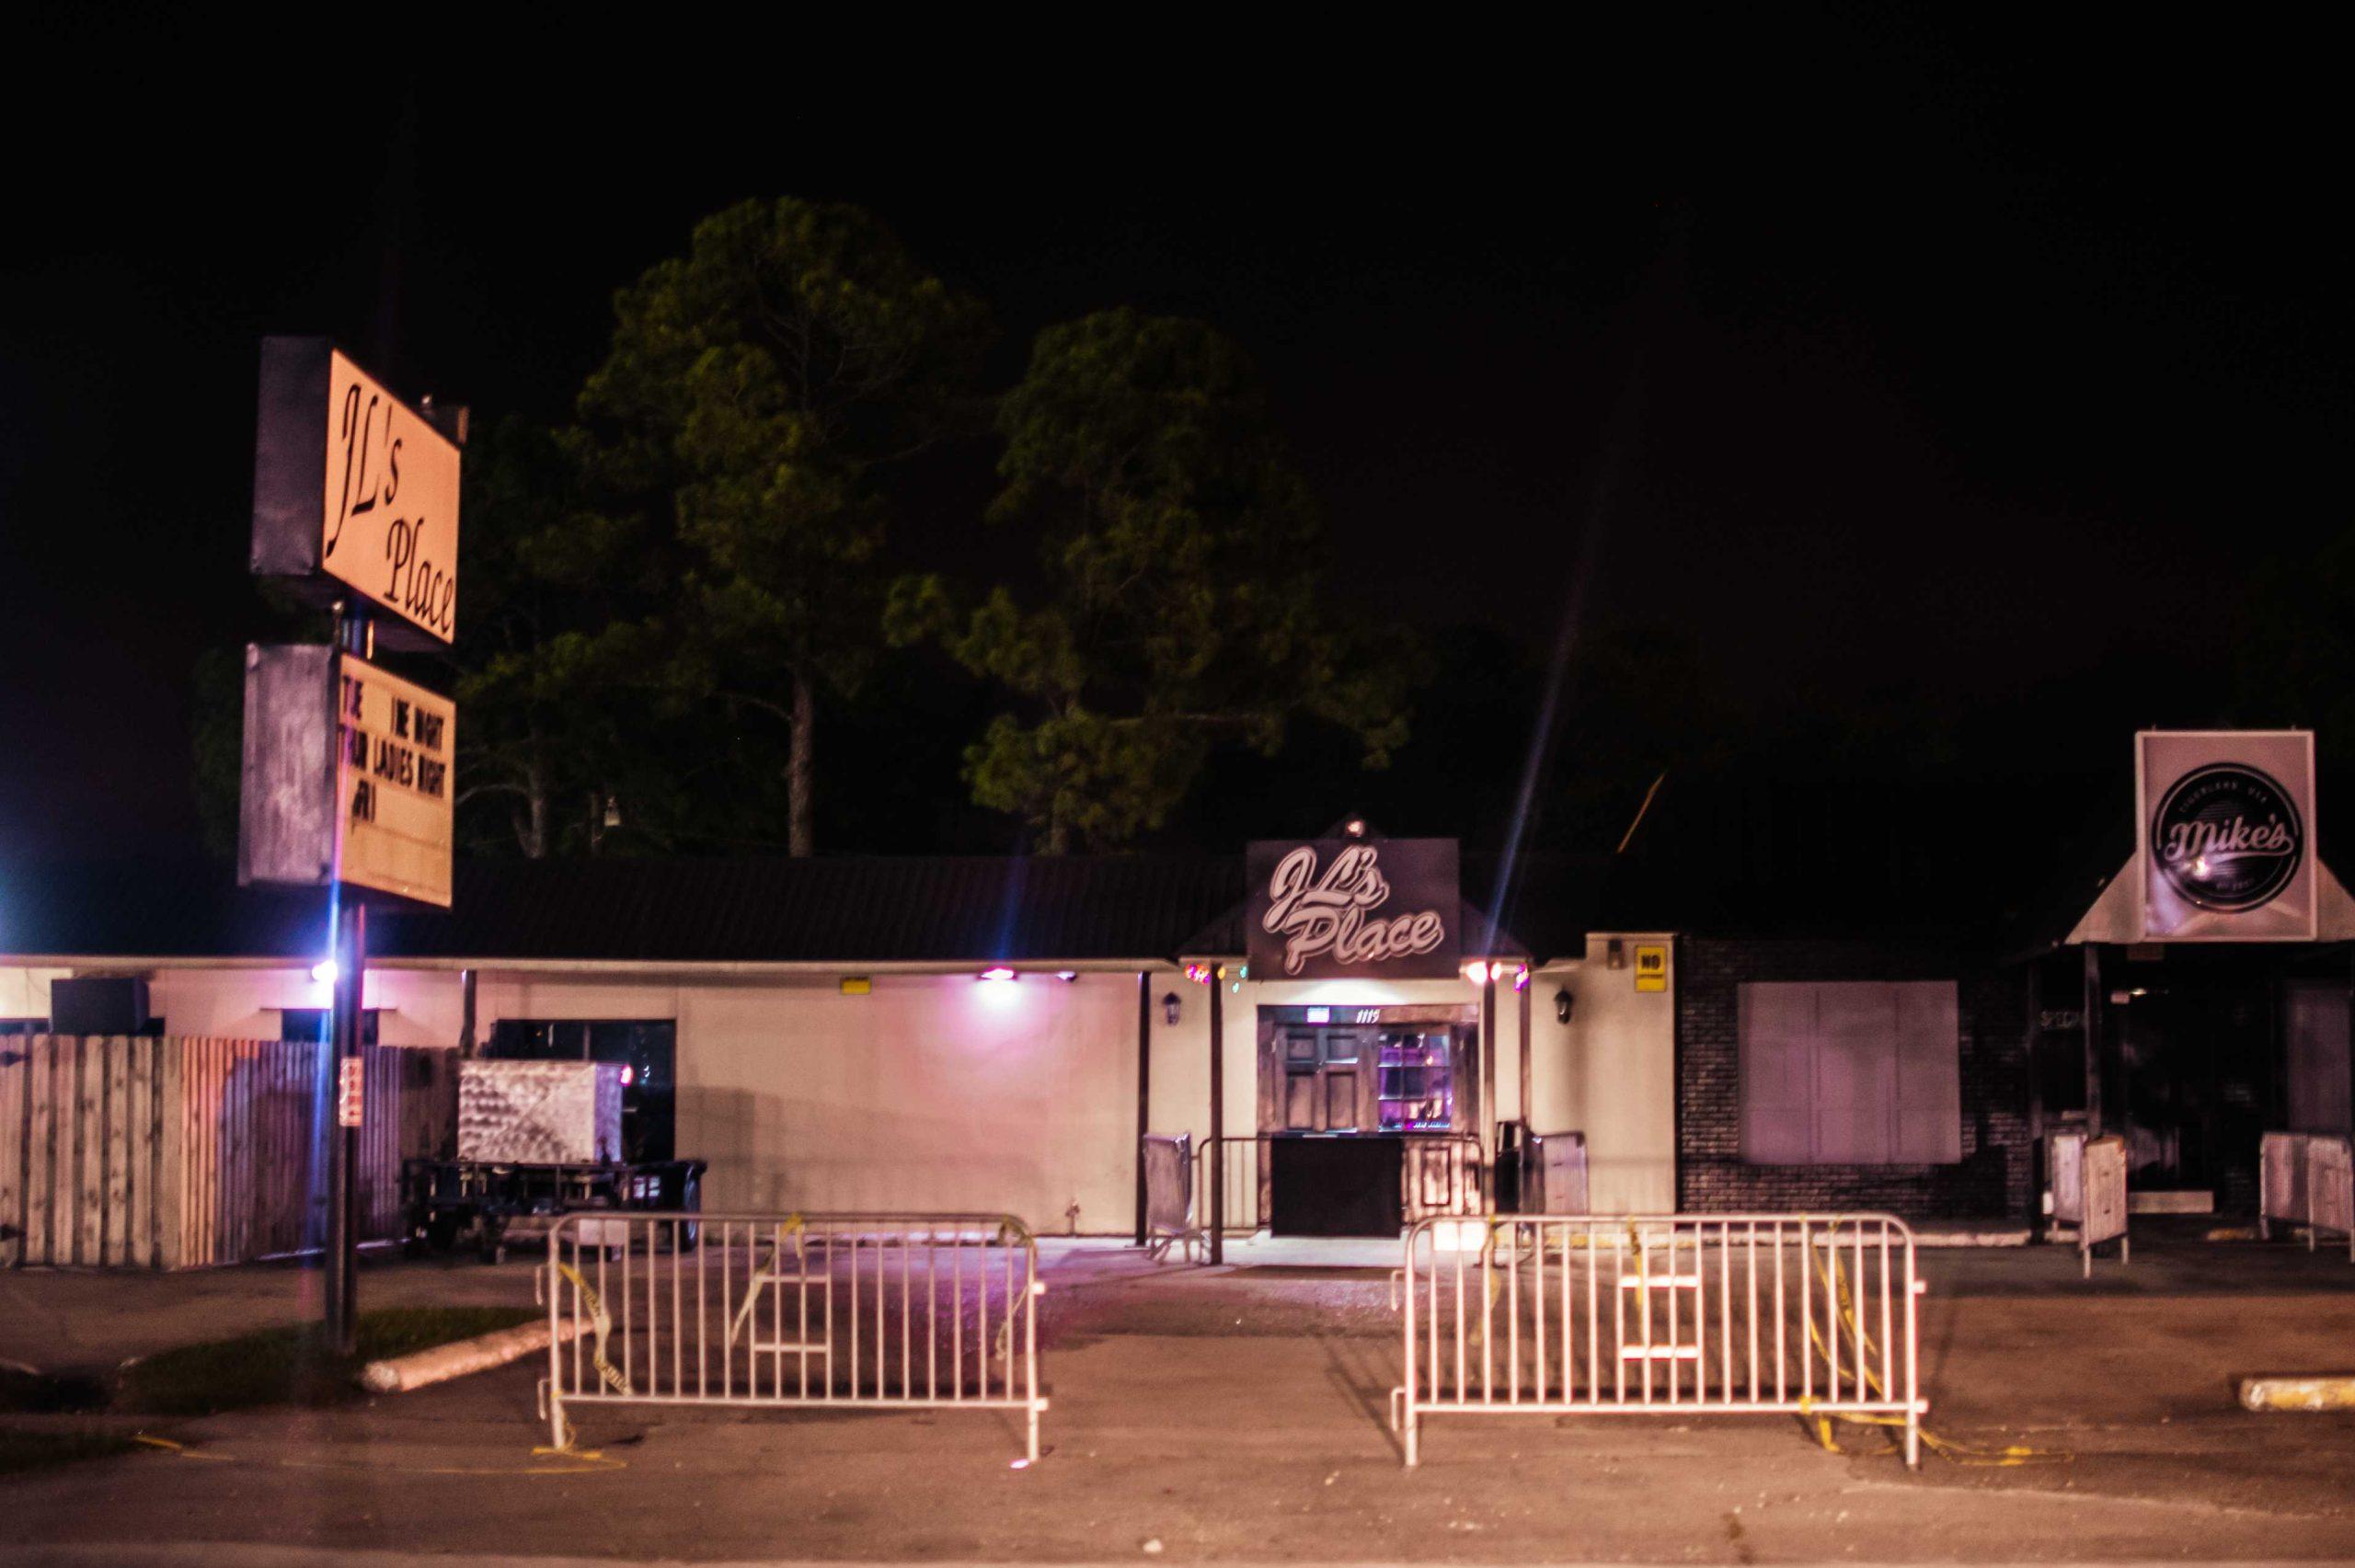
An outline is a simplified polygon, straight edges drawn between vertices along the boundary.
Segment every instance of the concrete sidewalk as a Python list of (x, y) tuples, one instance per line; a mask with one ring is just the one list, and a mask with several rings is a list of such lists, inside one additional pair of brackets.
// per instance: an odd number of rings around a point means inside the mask
[[(1040, 1323), (1050, 1395), (1045, 1459), (1024, 1471), (1014, 1421), (994, 1414), (610, 1413), (586, 1423), (580, 1439), (606, 1456), (592, 1468), (536, 1457), (531, 1364), (342, 1411), (263, 1411), (174, 1428), (192, 1452), (144, 1454), (0, 1481), (0, 1514), (18, 1545), (170, 1543), (667, 1560), (1137, 1561), (1151, 1557), (1274, 1562), (1870, 1559), (1891, 1561), (2310, 1557), (2355, 1552), (2355, 1415), (2257, 1416), (2234, 1404), (2232, 1380), (2250, 1371), (2318, 1368), (2355, 1358), (2355, 1293), (2300, 1250), (2246, 1255), (2257, 1292), (2202, 1289), (2218, 1259), (2136, 1257), (2133, 1285), (2072, 1289), (2074, 1256), (2007, 1253), (2010, 1271), (1932, 1262), (1923, 1344), (1934, 1431), (1969, 1444), (2032, 1444), (2052, 1461), (2018, 1469), (1969, 1469), (1933, 1459), (1911, 1475), (1865, 1430), (1846, 1456), (1822, 1453), (1786, 1418), (1432, 1417), (1421, 1469), (1404, 1471), (1384, 1418), (1399, 1348), (1379, 1268), (1309, 1272), (1289, 1264), (1160, 1270), (1117, 1248), (1051, 1246)], [(527, 1271), (467, 1265), (372, 1270), (373, 1299), (529, 1299)], [(25, 1276), (11, 1283), (88, 1305), (86, 1276)], [(203, 1298), (218, 1321), (239, 1293), (224, 1282)], [(129, 1315), (146, 1333), (163, 1308), (151, 1302)]]

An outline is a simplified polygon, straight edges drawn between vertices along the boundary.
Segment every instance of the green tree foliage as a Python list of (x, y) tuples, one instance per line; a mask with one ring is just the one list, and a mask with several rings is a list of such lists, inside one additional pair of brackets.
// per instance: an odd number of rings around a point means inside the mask
[(1037, 340), (1026, 376), (999, 404), (1002, 489), (989, 511), (993, 526), (1035, 538), (1042, 580), (1032, 603), (1004, 584), (967, 608), (937, 577), (905, 580), (896, 588), (889, 623), (896, 639), (935, 636), (959, 662), (1010, 692), (1017, 710), (998, 715), (966, 753), (966, 775), (978, 803), (1021, 817), (1049, 853), (1117, 845), (1160, 825), (1194, 782), (1212, 747), (1233, 744), (1274, 753), (1296, 715), (1335, 719), (1355, 737), (1366, 766), (1381, 766), (1407, 734), (1401, 661), (1369, 656), (1327, 616), (1320, 521), (1304, 484), (1283, 460), (1255, 371), (1240, 346), (1203, 324), (1117, 309), (1046, 329)]
[(599, 526), (616, 538), (637, 534), (638, 558), (669, 578), (672, 598), (660, 619), (660, 654), (642, 645), (645, 627), (615, 628), (630, 662), (660, 658), (665, 700), (699, 707), (726, 723), (738, 760), (781, 754), (789, 851), (805, 855), (814, 848), (815, 712), (821, 694), (853, 691), (879, 645), (886, 473), (951, 423), (976, 373), (987, 330), (983, 309), (923, 269), (879, 221), (857, 208), (783, 199), (738, 204), (698, 223), (684, 256), (660, 262), (618, 296), (611, 350), (580, 395), (581, 415), (596, 437), (596, 476), (635, 508), (635, 523), (617, 511)]
[(451, 653), (452, 690), (459, 706), (458, 800), (463, 838), (476, 850), (505, 849), (533, 858), (610, 849), (616, 828), (637, 841), (665, 848), (687, 827), (677, 784), (651, 760), (661, 752), (652, 734), (683, 703), (663, 682), (663, 613), (675, 584), (663, 578), (661, 558), (648, 555), (634, 515), (596, 506), (584, 437), (510, 418), (477, 437), (466, 452), (461, 635)]

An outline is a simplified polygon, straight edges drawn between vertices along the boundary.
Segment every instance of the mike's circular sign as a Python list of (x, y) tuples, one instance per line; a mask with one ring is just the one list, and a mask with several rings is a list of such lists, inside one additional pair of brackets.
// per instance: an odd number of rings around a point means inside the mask
[(2207, 765), (2181, 776), (2165, 794), (2152, 818), (2150, 851), (2167, 883), (2188, 901), (2206, 910), (2231, 912), (2258, 908), (2280, 893), (2297, 873), (2304, 852), (2303, 827), (2289, 794), (2274, 778), (2253, 767), (2230, 762)]

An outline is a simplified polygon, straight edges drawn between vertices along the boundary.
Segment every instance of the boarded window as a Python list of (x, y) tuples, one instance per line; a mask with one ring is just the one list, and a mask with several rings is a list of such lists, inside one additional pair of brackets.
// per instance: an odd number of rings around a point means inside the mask
[(1960, 1159), (1958, 1001), (1953, 981), (1752, 983), (1739, 990), (1742, 1155), (1747, 1162), (1764, 1164), (1866, 1164), (1954, 1162)]

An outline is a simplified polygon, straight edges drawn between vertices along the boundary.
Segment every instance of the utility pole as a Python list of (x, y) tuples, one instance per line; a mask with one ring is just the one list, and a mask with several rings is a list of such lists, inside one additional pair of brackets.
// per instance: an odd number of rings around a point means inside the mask
[[(336, 1124), (330, 1137), (330, 1176), (324, 1322), (334, 1355), (348, 1357), (355, 1354), (358, 1310), (357, 1250), (361, 1223), (360, 1142), (364, 1104), (364, 988), (366, 959), (366, 905), (342, 880), (342, 834), (336, 837), (334, 878), (328, 898), (334, 913), (333, 949), (335, 963), (330, 1037), (335, 1063)], [(337, 606), (335, 643), (340, 650), (365, 659), (373, 651), (367, 612), (348, 603)]]

